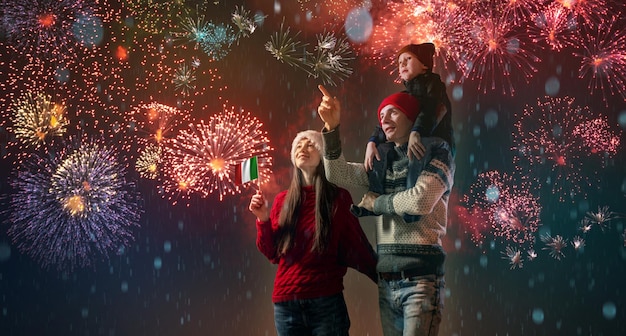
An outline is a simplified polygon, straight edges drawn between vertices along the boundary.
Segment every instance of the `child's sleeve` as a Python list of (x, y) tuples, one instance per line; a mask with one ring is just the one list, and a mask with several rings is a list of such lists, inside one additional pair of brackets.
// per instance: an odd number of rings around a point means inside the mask
[(445, 103), (447, 95), (445, 85), (436, 77), (428, 80), (425, 86), (425, 91), (422, 95), (417, 95), (413, 92), (409, 92), (417, 97), (420, 101), (420, 112), (417, 117), (413, 126), (412, 131), (416, 131), (423, 137), (431, 136), (434, 130), (437, 126), (439, 122), (447, 112), (447, 108)]

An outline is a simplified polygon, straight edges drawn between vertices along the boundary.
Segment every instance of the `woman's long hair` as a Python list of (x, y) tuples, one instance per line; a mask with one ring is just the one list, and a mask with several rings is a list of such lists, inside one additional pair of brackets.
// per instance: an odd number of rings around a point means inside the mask
[[(314, 242), (311, 251), (321, 252), (325, 250), (330, 240), (331, 222), (334, 210), (333, 206), (336, 195), (337, 187), (326, 179), (323, 162), (320, 159), (320, 163), (316, 168), (314, 180), (314, 185), (316, 198), (315, 203), (315, 233)], [(297, 224), (301, 210), (301, 206), (303, 199), (302, 188), (304, 185), (304, 179), (302, 171), (298, 168), (294, 166), (294, 172), (279, 218), (279, 227), (281, 228), (277, 242), (277, 251), (280, 256), (284, 254), (294, 245)]]

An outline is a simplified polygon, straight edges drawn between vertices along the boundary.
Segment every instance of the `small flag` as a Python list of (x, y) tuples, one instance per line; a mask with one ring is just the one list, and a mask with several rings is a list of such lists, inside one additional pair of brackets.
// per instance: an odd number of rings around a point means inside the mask
[(238, 184), (243, 184), (253, 180), (258, 179), (258, 170), (257, 157), (255, 156), (245, 160), (239, 164), (238, 163), (235, 176)]

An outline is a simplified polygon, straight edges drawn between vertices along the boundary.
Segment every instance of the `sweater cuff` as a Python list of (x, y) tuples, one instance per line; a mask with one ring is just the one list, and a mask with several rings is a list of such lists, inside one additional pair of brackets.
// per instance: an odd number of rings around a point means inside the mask
[(334, 129), (330, 131), (325, 128), (322, 129), (322, 133), (324, 142), (324, 157), (329, 160), (334, 160), (339, 158), (342, 151), (341, 147), (339, 125)]
[(269, 219), (266, 221), (262, 221), (257, 218), (255, 219), (256, 225), (257, 227), (261, 227), (265, 225), (270, 224), (271, 220)]
[(381, 196), (377, 197), (374, 203), (373, 212), (378, 215), (383, 214), (391, 214), (395, 213), (393, 205), (393, 199), (392, 195), (379, 195)]

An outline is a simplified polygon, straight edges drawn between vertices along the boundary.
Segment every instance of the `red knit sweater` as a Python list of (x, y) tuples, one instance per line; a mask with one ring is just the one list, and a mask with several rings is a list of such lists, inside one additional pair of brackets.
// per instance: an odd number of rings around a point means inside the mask
[(315, 224), (315, 191), (313, 186), (302, 188), (303, 200), (297, 228), (294, 246), (284, 255), (278, 257), (276, 247), (278, 220), (287, 192), (283, 191), (276, 196), (270, 214), (270, 220), (266, 222), (256, 221), (257, 231), (257, 248), (273, 263), (278, 263), (272, 298), (273, 303), (299, 299), (308, 299), (328, 296), (340, 293), (343, 289), (343, 278), (348, 266), (370, 277), (375, 283), (377, 278), (375, 253), (372, 248), (356, 217), (350, 213), (349, 206), (353, 203), (351, 196), (347, 190), (338, 188), (338, 194), (335, 201), (335, 211), (331, 226), (330, 243), (324, 253), (312, 252), (311, 248), (314, 240)]

